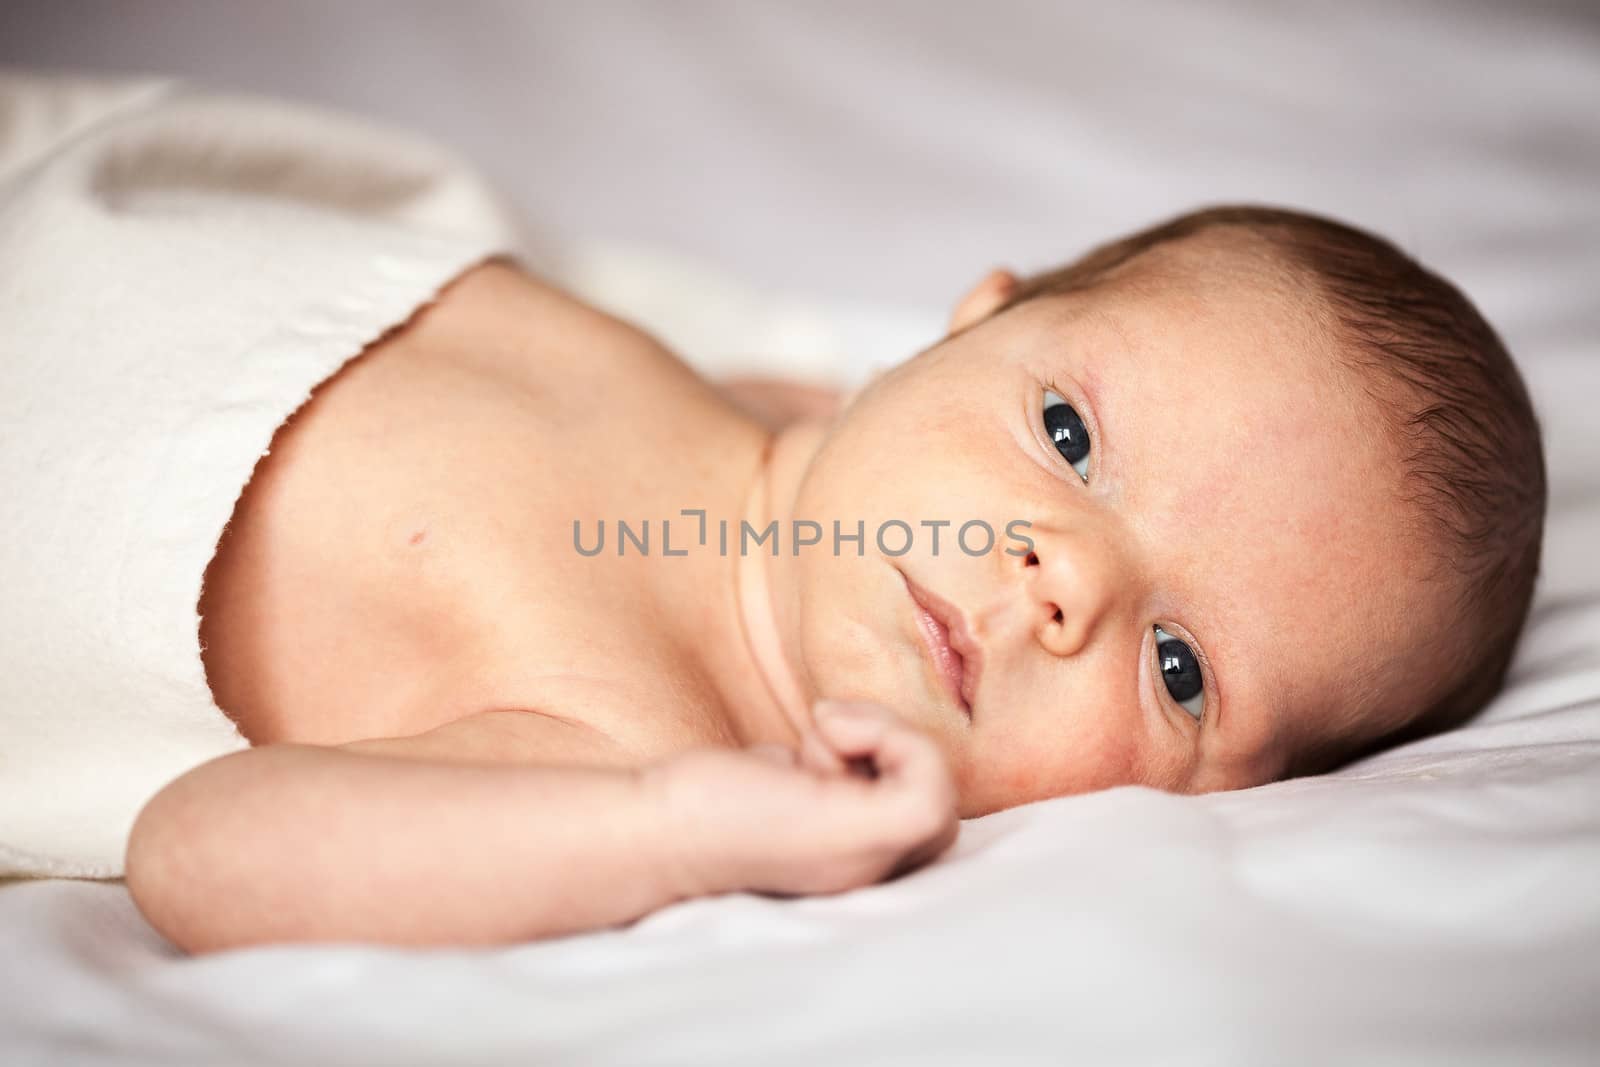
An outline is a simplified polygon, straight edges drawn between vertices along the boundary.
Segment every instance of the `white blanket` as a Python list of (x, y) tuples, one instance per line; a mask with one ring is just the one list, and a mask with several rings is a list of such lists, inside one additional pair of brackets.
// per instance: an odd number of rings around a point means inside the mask
[(278, 427), (341, 365), (410, 315), (468, 266), (512, 244), (495, 202), (466, 168), (418, 140), (305, 109), (199, 92), (153, 79), (114, 81), (30, 77), (0, 72), (0, 480), (5, 534), (0, 551), (0, 873), (121, 877), (127, 836), (140, 809), (163, 785), (200, 763), (248, 746), (207, 689), (199, 641), (201, 579), (242, 490)]
[[(682, 904), (623, 929), (491, 952), (405, 952), (358, 947), (276, 948), (181, 960), (142, 922), (120, 885), (50, 881), (0, 888), (0, 1058), (105, 1063), (861, 1064), (1250, 1063), (1594, 1064), (1600, 1052), (1600, 462), (1600, 308), (1592, 288), (1600, 272), (1600, 24), (1579, 5), (1348, 4), (1289, 10), (1256, 4), (944, 5), (389, 6), (148, 4), (84, 10), (64, 0), (14, 1), (0, 17), (0, 56), (173, 71), (336, 103), (423, 125), (478, 159), (549, 237), (549, 261), (592, 296), (637, 316), (713, 367), (735, 366), (776, 348), (801, 372), (863, 374), (867, 360), (829, 361), (839, 342), (879, 360), (931, 342), (943, 304), (996, 260), (1034, 268), (1124, 228), (1212, 199), (1272, 199), (1335, 212), (1394, 236), (1461, 282), (1509, 337), (1544, 417), (1555, 491), (1542, 585), (1510, 687), (1479, 723), (1322, 778), (1189, 799), (1130, 788), (1034, 805), (965, 823), (958, 846), (935, 866), (894, 883), (831, 898), (779, 901), (744, 894)], [(650, 256), (633, 256), (619, 239), (648, 240)]]

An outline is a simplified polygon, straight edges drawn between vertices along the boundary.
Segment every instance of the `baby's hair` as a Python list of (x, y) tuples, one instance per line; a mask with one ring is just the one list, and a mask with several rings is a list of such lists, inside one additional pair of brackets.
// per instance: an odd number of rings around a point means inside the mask
[(1334, 730), (1299, 739), (1286, 776), (1320, 773), (1371, 752), (1453, 728), (1474, 716), (1500, 688), (1529, 610), (1539, 565), (1547, 491), (1538, 423), (1524, 383), (1497, 333), (1457, 288), (1381, 238), (1334, 220), (1288, 209), (1226, 205), (1192, 212), (1101, 246), (1065, 267), (1026, 278), (1003, 306), (1094, 287), (1141, 255), (1162, 245), (1201, 234), (1225, 238), (1248, 235), (1283, 271), (1309, 281), (1324, 314), (1330, 313), (1342, 351), (1381, 410), (1402, 459), (1407, 497), (1443, 571), (1455, 574), (1445, 635), (1423, 636), (1420, 642), (1448, 680), (1424, 686), (1415, 707), (1383, 707), (1393, 696), (1369, 686)]

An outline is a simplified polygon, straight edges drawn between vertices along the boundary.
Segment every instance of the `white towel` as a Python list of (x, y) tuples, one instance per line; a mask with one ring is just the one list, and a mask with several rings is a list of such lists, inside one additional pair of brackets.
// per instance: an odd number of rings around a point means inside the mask
[(194, 92), (172, 82), (46, 78), (0, 72), (0, 641), (0, 873), (119, 878), (128, 831), (140, 807), (167, 782), (199, 763), (248, 745), (210, 696), (200, 656), (197, 607), (203, 574), (241, 491), (277, 429), (320, 382), (481, 258), (517, 247), (516, 232), (491, 194), (451, 156), (414, 139), (313, 110)]

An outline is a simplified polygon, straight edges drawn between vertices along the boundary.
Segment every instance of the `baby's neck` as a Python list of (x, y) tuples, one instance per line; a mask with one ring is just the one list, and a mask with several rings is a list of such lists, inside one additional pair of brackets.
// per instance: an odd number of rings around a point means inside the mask
[[(810, 723), (809, 700), (795, 668), (784, 651), (786, 643), (780, 630), (780, 619), (794, 615), (776, 600), (777, 596), (794, 596), (790, 588), (775, 582), (774, 557), (759, 549), (747, 553), (735, 550), (732, 555), (738, 604), (746, 650), (764, 684), (772, 709), (780, 713), (794, 736), (781, 739), (794, 744), (803, 725)], [(807, 466), (826, 432), (822, 420), (804, 420), (790, 424), (774, 434), (763, 453), (761, 464), (746, 493), (743, 520), (758, 532), (774, 522), (780, 532), (791, 529), (792, 505)]]
[[(573, 501), (593, 538), (596, 518), (630, 512), (635, 525), (645, 518), (646, 552), (622, 551), (620, 527), (606, 553), (607, 580), (623, 588), (632, 620), (618, 620), (619, 629), (641, 622), (658, 627), (654, 644), (679, 660), (679, 687), (662, 690), (661, 700), (689, 693), (714, 704), (723, 735), (742, 745), (769, 742), (797, 745), (800, 724), (809, 720), (802, 691), (782, 650), (771, 594), (788, 583), (771, 581), (776, 561), (762, 545), (741, 554), (740, 521), (786, 528), (796, 489), (826, 424), (795, 423), (775, 434), (751, 419), (651, 340), (588, 309), (542, 281), (514, 269), (489, 266), (471, 274), (410, 332), (418, 344), (436, 344), (469, 363), (504, 358), (503, 372), (515, 380), (536, 371), (559, 417), (573, 417), (594, 396), (617, 390), (650, 396), (660, 409), (660, 423), (649, 427), (653, 448), (609, 447), (614, 435), (601, 433), (588, 460), (590, 487)], [(542, 352), (570, 350), (589, 344), (608, 346), (619, 355), (600, 364), (558, 370)]]

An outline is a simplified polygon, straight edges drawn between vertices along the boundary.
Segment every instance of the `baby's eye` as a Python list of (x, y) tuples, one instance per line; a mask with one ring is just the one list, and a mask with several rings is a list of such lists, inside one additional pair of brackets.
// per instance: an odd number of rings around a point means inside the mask
[(1198, 721), (1202, 718), (1204, 702), (1203, 680), (1198, 659), (1188, 644), (1155, 626), (1157, 664), (1163, 682), (1172, 698), (1192, 717)]
[(1087, 430), (1081, 418), (1074, 408), (1056, 393), (1047, 390), (1044, 395), (1043, 414), (1044, 425), (1058, 451), (1073, 467), (1084, 481), (1088, 481), (1087, 468), (1091, 446)]

